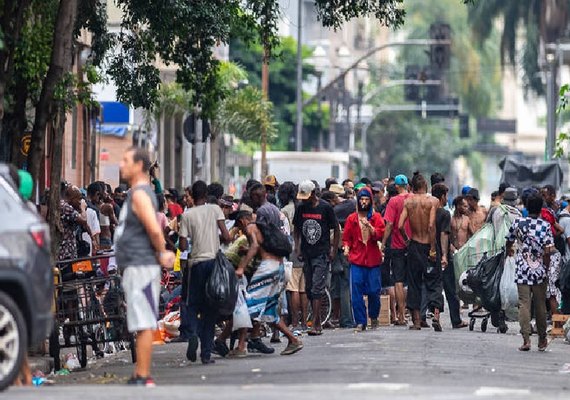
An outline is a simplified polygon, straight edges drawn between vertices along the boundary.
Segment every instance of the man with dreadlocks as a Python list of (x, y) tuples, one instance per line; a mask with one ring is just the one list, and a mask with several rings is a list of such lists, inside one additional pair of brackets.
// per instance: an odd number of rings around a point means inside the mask
[(382, 240), (385, 228), (384, 221), (380, 213), (374, 211), (372, 191), (368, 187), (364, 187), (357, 194), (357, 211), (353, 213), (347, 218), (343, 235), (344, 251), (351, 265), (351, 287), (353, 312), (358, 331), (365, 331), (367, 324), (366, 307), (363, 298), (364, 294), (368, 296), (368, 314), (373, 329), (377, 328), (380, 309), (380, 299), (381, 285), (380, 266), (382, 262), (382, 254), (377, 243)]

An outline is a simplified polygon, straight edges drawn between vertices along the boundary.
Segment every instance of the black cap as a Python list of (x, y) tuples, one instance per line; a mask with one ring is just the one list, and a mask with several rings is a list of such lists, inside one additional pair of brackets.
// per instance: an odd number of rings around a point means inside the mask
[(478, 189), (474, 188), (472, 188), (467, 192), (466, 197), (471, 197), (478, 201), (480, 200), (479, 192)]

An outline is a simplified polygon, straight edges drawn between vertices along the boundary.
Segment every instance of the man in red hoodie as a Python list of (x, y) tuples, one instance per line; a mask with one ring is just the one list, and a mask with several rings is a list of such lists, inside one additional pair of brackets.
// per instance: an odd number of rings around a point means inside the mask
[(349, 216), (346, 221), (343, 236), (344, 251), (351, 265), (351, 287), (353, 312), (358, 331), (365, 331), (367, 324), (366, 307), (363, 298), (364, 294), (368, 296), (368, 314), (373, 329), (377, 328), (380, 309), (380, 299), (381, 283), (380, 266), (382, 262), (382, 254), (377, 243), (382, 240), (385, 228), (384, 220), (380, 214), (374, 211), (372, 190), (364, 186), (358, 193), (357, 198), (357, 211)]

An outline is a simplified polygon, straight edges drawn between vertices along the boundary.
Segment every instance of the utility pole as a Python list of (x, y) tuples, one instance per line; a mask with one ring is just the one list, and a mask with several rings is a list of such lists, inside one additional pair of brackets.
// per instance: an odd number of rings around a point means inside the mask
[(297, 44), (297, 76), (296, 83), (297, 81), (296, 100), (296, 114), (297, 118), (296, 123), (296, 138), (295, 147), (298, 152), (302, 151), (303, 110), (302, 87), (302, 12), (303, 0), (298, 0), (298, 26), (297, 33), (298, 31)]
[[(268, 97), (269, 79), (268, 52), (267, 48), (264, 48), (263, 60), (262, 69), (262, 92), (263, 96), (266, 101)], [(268, 173), (267, 168), (267, 133), (264, 127), (261, 132), (261, 180), (263, 180)]]

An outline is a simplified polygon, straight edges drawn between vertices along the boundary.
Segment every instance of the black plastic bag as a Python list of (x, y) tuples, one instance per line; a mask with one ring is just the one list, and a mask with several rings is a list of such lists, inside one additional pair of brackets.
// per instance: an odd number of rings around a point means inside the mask
[(217, 311), (220, 316), (229, 316), (233, 314), (238, 295), (238, 282), (235, 274), (235, 270), (233, 266), (222, 252), (218, 251), (213, 269), (209, 278), (206, 284), (205, 291), (207, 301), (209, 306)]
[(565, 262), (567, 263), (563, 263), (561, 269), (558, 282), (558, 286), (562, 294), (570, 294), (570, 261)]
[(469, 270), (467, 276), (467, 284), (480, 299), (483, 307), (489, 311), (493, 312), (502, 310), (501, 309), (500, 283), (503, 271), (503, 267), (505, 259), (505, 253), (501, 252), (490, 258), (484, 256), (482, 260), (474, 267)]

